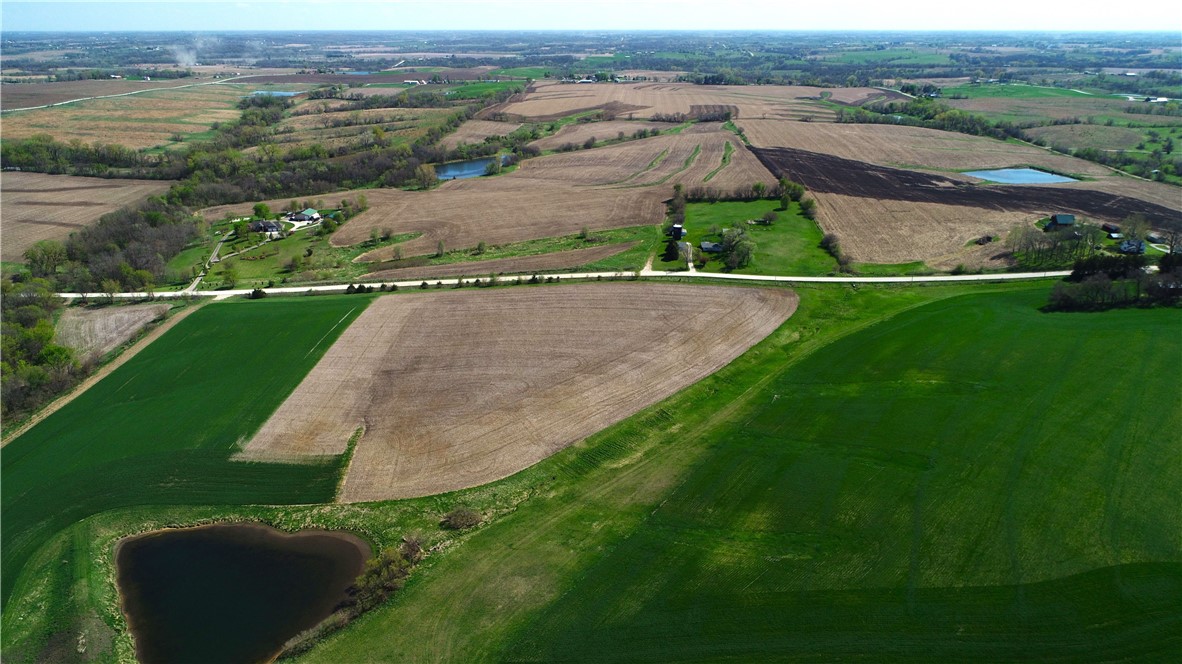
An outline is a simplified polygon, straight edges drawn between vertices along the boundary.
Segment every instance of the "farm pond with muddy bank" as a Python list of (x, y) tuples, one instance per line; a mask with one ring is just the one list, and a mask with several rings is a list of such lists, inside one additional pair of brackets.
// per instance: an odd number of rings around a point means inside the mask
[(372, 552), (363, 540), (349, 533), (316, 530), (289, 534), (263, 525), (238, 523), (163, 530), (127, 538), (116, 549), (117, 579), (123, 607), (136, 644), (137, 659), (145, 664), (161, 662), (259, 662), (274, 659), (289, 639), (325, 620), (343, 600)]

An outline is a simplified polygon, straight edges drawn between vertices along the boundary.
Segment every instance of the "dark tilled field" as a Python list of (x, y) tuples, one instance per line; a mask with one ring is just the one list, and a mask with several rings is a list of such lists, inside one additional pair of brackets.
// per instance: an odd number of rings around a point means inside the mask
[(1021, 185), (1014, 186), (970, 184), (940, 175), (879, 166), (855, 160), (790, 148), (751, 148), (763, 164), (777, 177), (784, 176), (803, 184), (812, 191), (875, 199), (935, 203), (1011, 211), (1048, 212), (1069, 212), (1105, 220), (1118, 221), (1139, 212), (1153, 225), (1182, 224), (1182, 211), (1134, 198), (1087, 189)]

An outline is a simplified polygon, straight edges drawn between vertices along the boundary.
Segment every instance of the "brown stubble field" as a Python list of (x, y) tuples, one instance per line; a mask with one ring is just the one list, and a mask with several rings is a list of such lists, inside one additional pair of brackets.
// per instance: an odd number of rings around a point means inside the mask
[(856, 262), (877, 263), (903, 263), (922, 261), (934, 269), (947, 270), (962, 264), (967, 268), (1004, 268), (1010, 259), (1002, 243), (965, 246), (984, 235), (1005, 237), (1010, 230), (1021, 224), (1034, 222), (1039, 215), (1024, 212), (920, 202), (866, 198), (829, 193), (814, 195), (818, 203), (818, 221), (823, 230), (838, 236), (843, 253)]
[(172, 182), (119, 179), (109, 179), (16, 172), (6, 172), (0, 178), (0, 260), (21, 262), (24, 251), (40, 240), (63, 240), (72, 232), (96, 221), (102, 215), (155, 194), (162, 194)]
[(786, 147), (828, 154), (885, 166), (951, 171), (1002, 168), (1018, 165), (1028, 165), (1058, 172), (1100, 177), (1111, 176), (1111, 171), (1097, 164), (1027, 145), (1000, 141), (989, 138), (923, 128), (881, 124), (809, 123), (751, 119), (738, 122), (754, 147)]
[(594, 138), (599, 141), (617, 138), (620, 132), (624, 132), (625, 136), (629, 138), (638, 130), (646, 130), (657, 129), (663, 131), (671, 128), (677, 125), (668, 123), (644, 121), (632, 121), (616, 120), (610, 121), (579, 123), (566, 125), (553, 135), (532, 142), (531, 144), (543, 151), (554, 150), (569, 143), (580, 147), (588, 138)]
[(719, 369), (782, 324), (795, 311), (797, 296), (788, 290), (631, 283), (611, 283), (477, 291), (432, 291), (379, 298), (354, 322), (239, 455), (244, 460), (296, 460), (343, 453), (354, 430), (364, 426), (339, 498), (346, 503), (427, 495), (483, 484), (512, 474), (668, 396)]
[(807, 117), (817, 121), (830, 121), (835, 117), (832, 110), (817, 102), (825, 93), (829, 99), (840, 103), (857, 104), (890, 96), (887, 92), (871, 88), (826, 89), (800, 86), (700, 86), (684, 83), (660, 83), (578, 84), (551, 82), (538, 82), (525, 95), (488, 110), (486, 114), (501, 112), (531, 120), (552, 120), (589, 110), (604, 109), (615, 114), (616, 119), (650, 118), (655, 114), (693, 113), (696, 107), (732, 107), (737, 118), (760, 118), (801, 119)]
[(487, 138), (495, 136), (506, 136), (520, 127), (521, 123), (512, 123), (483, 120), (467, 120), (456, 131), (444, 137), (441, 142), (442, 146), (452, 149), (464, 143), (472, 145), (481, 143)]
[(71, 307), (63, 311), (55, 327), (55, 342), (69, 347), (75, 350), (79, 358), (94, 361), (130, 340), (148, 324), (165, 316), (171, 307), (167, 304), (137, 304), (124, 306), (85, 307), (79, 306)]
[(117, 144), (136, 149), (167, 145), (174, 134), (187, 135), (207, 131), (214, 122), (234, 121), (241, 115), (235, 106), (242, 96), (249, 93), (249, 88), (241, 85), (217, 84), (170, 90), (156, 90), (135, 95), (104, 99), (95, 99), (59, 107), (7, 113), (3, 116), (4, 138), (25, 138), (38, 134), (47, 134), (60, 141), (77, 139), (87, 143)]
[(59, 103), (77, 99), (147, 90), (162, 89), (190, 85), (198, 81), (183, 79), (148, 81), (135, 81), (107, 79), (28, 84), (8, 84), (0, 85), (0, 109), (26, 108)]

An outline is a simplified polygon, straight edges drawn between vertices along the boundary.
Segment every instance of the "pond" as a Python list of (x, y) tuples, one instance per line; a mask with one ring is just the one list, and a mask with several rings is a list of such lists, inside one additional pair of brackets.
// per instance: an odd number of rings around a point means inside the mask
[(123, 540), (116, 549), (117, 581), (139, 661), (148, 664), (168, 662), (258, 662), (271, 660), (290, 638), (326, 619), (346, 596), (346, 591), (362, 570), (371, 553), (364, 541), (346, 532), (308, 531), (290, 534), (257, 524), (221, 524), (192, 528), (157, 531)]
[(1075, 182), (1075, 179), (1031, 168), (1008, 168), (1004, 169), (964, 172), (963, 174), (998, 183), (1007, 184), (1045, 184)]
[[(471, 160), (436, 164), (434, 168), (437, 176), (441, 180), (462, 179), (483, 176), (488, 166), (497, 157), (487, 157)], [(507, 159), (507, 155), (501, 157), (503, 165)]]

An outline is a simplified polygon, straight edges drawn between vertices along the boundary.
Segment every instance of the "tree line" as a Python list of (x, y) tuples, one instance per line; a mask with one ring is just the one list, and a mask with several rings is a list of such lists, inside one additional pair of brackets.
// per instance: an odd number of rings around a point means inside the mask
[(1066, 280), (1054, 284), (1045, 309), (1052, 311), (1096, 311), (1129, 306), (1176, 306), (1182, 299), (1182, 254), (1168, 254), (1160, 259), (1156, 274), (1145, 271), (1146, 259), (1142, 256), (1094, 257), (1077, 261), (1071, 274)]

